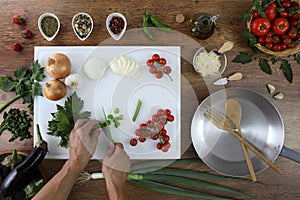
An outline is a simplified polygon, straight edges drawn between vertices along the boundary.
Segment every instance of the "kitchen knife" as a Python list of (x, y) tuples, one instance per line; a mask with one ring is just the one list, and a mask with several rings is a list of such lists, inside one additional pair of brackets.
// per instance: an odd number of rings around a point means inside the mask
[(237, 80), (241, 80), (243, 76), (242, 73), (238, 72), (235, 73), (227, 77), (222, 78), (214, 82), (213, 85), (225, 85), (230, 81)]

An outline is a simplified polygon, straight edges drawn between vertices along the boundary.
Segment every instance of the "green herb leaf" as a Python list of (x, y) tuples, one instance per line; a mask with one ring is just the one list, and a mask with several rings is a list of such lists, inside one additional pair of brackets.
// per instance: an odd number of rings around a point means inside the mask
[(293, 73), (291, 68), (290, 65), (287, 60), (282, 60), (282, 64), (281, 64), (280, 68), (282, 71), (285, 77), (289, 82), (290, 83), (292, 83), (293, 79)]
[(240, 54), (235, 57), (232, 61), (232, 62), (239, 63), (243, 64), (248, 63), (252, 61), (253, 55), (248, 53), (240, 52)]
[(35, 62), (34, 60), (31, 64), (31, 68), (32, 72), (31, 79), (32, 83), (34, 81), (39, 81), (37, 82), (43, 81), (43, 80), (45, 77), (44, 72), (44, 68), (40, 66), (40, 65), (37, 60)]
[(299, 65), (300, 63), (300, 55), (298, 54), (294, 54), (294, 58)]
[(12, 135), (12, 136), (9, 140), (9, 142), (13, 141), (18, 138), (21, 141), (32, 137), (29, 130), (30, 129), (32, 120), (25, 110), (21, 110), (13, 108), (11, 108), (8, 112), (4, 112), (3, 116), (3, 120), (1, 124), (0, 125), (0, 135), (4, 130), (8, 130)]
[(263, 72), (264, 71), (266, 73), (271, 75), (272, 73), (272, 71), (269, 64), (268, 65), (268, 60), (264, 59), (265, 58), (260, 58), (260, 60), (259, 65)]
[(252, 11), (247, 11), (247, 12), (241, 15), (239, 21), (242, 22), (246, 22), (250, 20), (251, 12)]
[(256, 36), (254, 34), (249, 31), (251, 30), (246, 29), (242, 31), (241, 35), (243, 39), (247, 39), (247, 40), (251, 38), (254, 38)]
[(54, 117), (53, 118), (52, 120), (48, 122), (48, 130), (47, 134), (61, 138), (59, 145), (63, 147), (67, 148), (69, 143), (69, 135), (75, 124), (78, 119), (86, 119), (90, 118), (91, 114), (89, 111), (81, 112), (84, 106), (84, 103), (82, 99), (78, 97), (77, 93), (75, 91), (73, 94), (68, 97), (64, 104), (64, 105), (65, 106), (57, 105), (57, 112), (50, 114)]
[(0, 89), (6, 92), (10, 92), (14, 90), (15, 88), (15, 82), (8, 77), (0, 77)]

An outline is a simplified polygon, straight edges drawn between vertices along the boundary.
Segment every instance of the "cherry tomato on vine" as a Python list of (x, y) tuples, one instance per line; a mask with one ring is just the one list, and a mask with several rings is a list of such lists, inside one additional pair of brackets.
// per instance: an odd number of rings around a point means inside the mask
[(258, 43), (263, 44), (261, 45), (265, 44), (265, 38), (261, 36), (261, 37), (258, 38)]
[(265, 46), (267, 49), (272, 49), (273, 45), (272, 43), (266, 43)]
[(258, 11), (255, 11), (254, 13), (253, 11), (252, 18), (255, 19), (257, 18), (260, 17), (260, 13), (259, 15)]
[(280, 14), (280, 16), (286, 18), (290, 17), (290, 15), (288, 11), (282, 11)]
[(169, 116), (168, 114), (167, 121), (171, 122), (174, 121), (174, 116), (170, 114)]
[(293, 39), (295, 39), (296, 38), (298, 33), (296, 28), (295, 27), (291, 27), (288, 33), (288, 36)]
[(151, 137), (152, 140), (157, 140), (159, 137), (159, 135), (157, 134), (153, 134)]
[(158, 143), (157, 145), (157, 149), (160, 150), (162, 149), (163, 144), (162, 143)]
[(254, 19), (251, 24), (251, 30), (254, 35), (259, 36), (263, 36), (267, 34), (271, 27), (271, 24), (269, 19), (265, 18), (256, 18), (258, 19)]
[(276, 2), (272, 2), (268, 5), (275, 8), (277, 8), (277, 3)]
[(282, 49), (280, 44), (274, 44), (272, 48), (272, 51), (281, 51)]
[(280, 37), (276, 35), (272, 36), (272, 43), (280, 43), (281, 41), (280, 42)]
[(166, 113), (166, 115), (170, 115), (171, 114), (171, 110), (169, 109), (165, 109)]
[(163, 77), (163, 73), (161, 71), (157, 71), (156, 73), (155, 71), (155, 76), (157, 79), (161, 79)]
[(132, 146), (136, 146), (138, 142), (136, 138), (132, 138), (131, 140), (130, 138), (130, 145)]
[(158, 61), (159, 64), (163, 66), (166, 65), (166, 59), (164, 58), (160, 58)]
[(291, 0), (280, 0), (280, 3), (283, 7), (288, 8), (291, 6)]
[(149, 71), (151, 74), (155, 74), (157, 72), (157, 68), (155, 66), (151, 66), (149, 69)]
[(151, 67), (152, 66), (154, 65), (154, 60), (150, 59), (148, 60), (147, 61), (147, 66)]
[(297, 8), (299, 8), (299, 3), (298, 3), (294, 1), (292, 1), (290, 7)]
[(163, 137), (163, 141), (165, 142), (169, 142), (170, 138), (170, 136), (166, 135)]
[(282, 38), (282, 43), (286, 45), (291, 43), (292, 41), (291, 37), (287, 36), (289, 35), (284, 35)]
[(285, 18), (278, 18), (274, 19), (274, 20), (272, 24), (272, 31), (273, 31), (278, 35), (284, 35), (285, 33), (289, 28), (289, 23), (287, 19)]
[(170, 66), (166, 66), (163, 68), (163, 72), (166, 74), (170, 74), (172, 70)]
[(152, 56), (152, 60), (157, 61), (161, 58), (160, 57), (158, 54), (153, 54)]
[(144, 142), (146, 141), (146, 138), (142, 137), (139, 137), (139, 141), (143, 143)]

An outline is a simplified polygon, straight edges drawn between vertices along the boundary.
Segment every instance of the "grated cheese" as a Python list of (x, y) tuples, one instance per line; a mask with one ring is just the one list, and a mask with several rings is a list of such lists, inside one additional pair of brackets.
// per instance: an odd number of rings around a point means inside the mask
[(221, 66), (220, 60), (218, 55), (212, 51), (209, 52), (205, 51), (200, 53), (195, 57), (195, 61), (194, 66), (196, 72), (200, 73), (203, 77), (209, 75), (214, 75), (218, 73)]

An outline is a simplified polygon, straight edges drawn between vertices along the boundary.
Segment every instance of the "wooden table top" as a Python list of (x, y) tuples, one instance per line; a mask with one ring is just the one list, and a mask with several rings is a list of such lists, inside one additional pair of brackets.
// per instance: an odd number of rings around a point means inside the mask
[[(184, 1), (176, 0), (170, 1), (164, 0), (152, 2), (131, 0), (125, 1), (110, 1), (106, 0), (100, 1), (81, 1), (77, 0), (69, 1), (54, 0), (50, 1), (28, 0), (29, 1), (0, 0), (0, 31), (1, 35), (0, 44), (0, 76), (11, 76), (13, 71), (22, 66), (28, 67), (33, 60), (34, 46), (93, 46), (105, 44), (112, 45), (177, 45), (182, 47), (182, 52), (188, 56), (182, 60), (181, 73), (192, 87), (198, 103), (194, 105), (188, 105), (189, 94), (182, 94), (182, 105), (184, 112), (182, 116), (182, 133), (186, 138), (190, 137), (190, 124), (192, 116), (198, 104), (212, 92), (222, 89), (222, 87), (213, 87), (205, 82), (194, 70), (190, 61), (194, 52), (189, 49), (209, 44), (221, 45), (227, 40), (233, 41), (235, 45), (232, 51), (228, 52), (228, 65), (224, 75), (228, 75), (239, 70), (245, 76), (241, 81), (231, 82), (225, 87), (243, 87), (257, 91), (272, 102), (278, 109), (282, 116), (285, 127), (285, 146), (300, 152), (300, 124), (298, 120), (300, 113), (300, 70), (295, 61), (290, 61), (294, 74), (294, 80), (292, 84), (288, 83), (281, 72), (279, 63), (272, 65), (273, 75), (267, 75), (261, 71), (256, 60), (244, 65), (230, 62), (241, 51), (250, 51), (245, 40), (241, 38), (240, 33), (245, 27), (245, 23), (239, 22), (240, 15), (251, 7), (251, 0), (212, 0), (208, 1), (196, 0), (188, 0)], [(256, 175), (260, 183), (222, 183), (257, 197), (257, 199), (300, 199), (300, 165), (284, 158), (279, 157), (274, 163), (283, 170), (284, 174), (280, 175), (269, 168)], [(173, 28), (182, 37), (160, 41), (159, 39), (152, 42), (143, 34), (131, 39), (129, 35), (116, 43), (111, 41), (105, 27), (105, 21), (108, 14), (115, 11), (122, 13), (127, 19), (127, 33), (142, 28), (142, 19), (146, 9), (153, 11), (161, 22)], [(218, 27), (213, 36), (206, 40), (199, 40), (192, 38), (187, 29), (187, 20), (198, 12), (206, 12), (212, 15), (219, 14), (220, 18), (217, 22)], [(39, 16), (46, 12), (56, 13), (61, 22), (61, 28), (57, 37), (51, 42), (46, 41), (38, 31), (37, 22)], [(108, 199), (103, 179), (89, 182), (79, 187), (74, 188), (69, 199)], [(85, 12), (90, 14), (94, 21), (94, 29), (88, 40), (80, 41), (75, 35), (71, 26), (72, 17), (79, 12)], [(139, 188), (128, 183), (127, 188), (128, 195), (133, 199), (187, 199), (169, 195), (164, 195)], [(5, 132), (0, 136), (0, 151), (10, 150), (14, 148), (25, 151), (31, 150), (33, 145), (31, 140), (8, 142), (9, 133)], [(41, 164), (47, 178), (51, 178), (60, 168), (64, 161), (60, 160), (46, 160)], [(277, 91), (282, 91), (285, 95), (284, 100), (275, 100), (268, 93), (265, 86), (268, 83), (275, 85)], [(199, 161), (198, 163), (180, 166), (184, 168), (201, 170), (213, 173), (205, 164)], [(27, 22), (26, 26), (19, 26), (12, 23), (12, 19), (15, 14), (20, 14), (24, 16)], [(95, 172), (101, 170), (101, 163), (97, 161), (91, 161), (87, 167), (87, 171)], [(31, 29), (34, 35), (32, 39), (28, 40), (22, 39), (20, 32), (26, 27)], [(183, 154), (182, 158), (198, 157), (190, 142), (187, 149)], [(15, 52), (11, 50), (11, 45), (16, 42), (20, 42), (24, 48), (22, 52)], [(0, 103), (4, 102), (15, 94), (0, 91)], [(186, 17), (186, 21), (181, 24), (175, 22), (176, 14), (182, 14)], [(22, 104), (21, 99), (10, 106), (25, 109), (27, 105)], [(196, 44), (196, 46), (185, 44), (185, 38), (192, 39), (192, 44)]]

